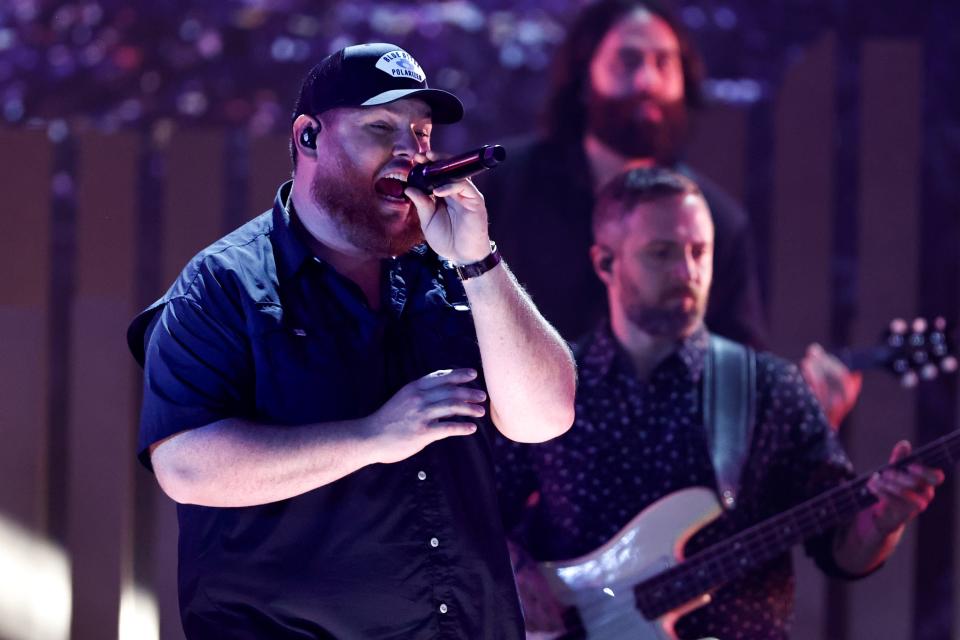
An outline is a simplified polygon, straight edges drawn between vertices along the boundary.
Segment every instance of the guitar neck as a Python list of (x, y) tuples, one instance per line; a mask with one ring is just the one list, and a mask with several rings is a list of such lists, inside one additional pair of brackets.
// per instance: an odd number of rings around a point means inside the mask
[[(647, 619), (653, 620), (773, 559), (800, 542), (852, 519), (854, 515), (877, 500), (866, 486), (871, 474), (867, 474), (827, 491), (780, 514), (742, 531), (734, 536), (692, 555), (680, 564), (641, 583), (635, 589), (637, 605)], [(955, 431), (921, 448), (896, 463), (882, 467), (880, 471), (894, 466), (900, 468), (916, 462), (932, 467), (945, 468), (960, 460), (960, 431)]]
[(860, 371), (872, 369), (886, 369), (894, 350), (888, 346), (876, 346), (876, 347), (860, 349), (843, 349), (834, 353), (834, 354), (849, 370)]

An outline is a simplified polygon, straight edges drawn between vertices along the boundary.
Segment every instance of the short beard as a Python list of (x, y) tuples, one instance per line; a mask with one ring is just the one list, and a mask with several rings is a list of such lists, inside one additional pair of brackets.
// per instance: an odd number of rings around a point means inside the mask
[(679, 159), (681, 149), (686, 142), (688, 130), (687, 108), (682, 99), (667, 103), (657, 101), (663, 116), (662, 122), (652, 122), (639, 116), (642, 102), (654, 99), (635, 96), (620, 98), (610, 98), (602, 96), (591, 90), (587, 105), (587, 131), (609, 148), (628, 158), (652, 158), (661, 164), (673, 164)]
[[(683, 339), (692, 333), (702, 322), (704, 309), (698, 301), (688, 311), (681, 306), (673, 306), (650, 304), (640, 300), (636, 294), (627, 294), (624, 303), (624, 312), (628, 320), (635, 326), (651, 336), (675, 340)], [(667, 293), (668, 297), (680, 291)]]
[(338, 164), (338, 175), (316, 173), (311, 184), (311, 196), (315, 205), (321, 210), (327, 212), (337, 229), (350, 244), (371, 254), (382, 257), (399, 256), (425, 240), (412, 202), (404, 226), (400, 231), (391, 233), (388, 229), (388, 219), (379, 211), (380, 202), (369, 181), (357, 176), (341, 160)]
[(651, 336), (670, 339), (681, 339), (689, 335), (697, 325), (699, 319), (695, 311), (686, 312), (682, 308), (668, 309), (658, 307), (633, 305), (625, 311), (631, 323)]

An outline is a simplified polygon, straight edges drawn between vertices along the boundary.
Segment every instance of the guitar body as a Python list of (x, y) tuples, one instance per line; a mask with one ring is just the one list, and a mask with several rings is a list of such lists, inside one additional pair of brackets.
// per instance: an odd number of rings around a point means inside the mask
[(673, 493), (648, 506), (607, 543), (589, 554), (567, 561), (542, 563), (539, 568), (553, 594), (563, 605), (576, 607), (587, 638), (591, 640), (609, 640), (627, 638), (634, 640), (672, 640), (676, 638), (672, 628), (679, 617), (709, 601), (709, 596), (704, 596), (656, 620), (646, 620), (636, 607), (633, 586), (681, 562), (683, 547), (692, 535), (721, 514), (722, 509), (712, 489), (694, 487)]

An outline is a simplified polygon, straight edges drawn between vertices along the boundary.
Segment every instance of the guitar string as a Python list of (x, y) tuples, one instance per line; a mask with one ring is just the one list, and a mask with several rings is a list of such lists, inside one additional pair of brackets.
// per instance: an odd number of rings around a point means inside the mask
[[(665, 608), (665, 613), (706, 593), (713, 587), (677, 590), (673, 593), (666, 589), (668, 583), (681, 573), (703, 573), (710, 568), (724, 576), (717, 583), (722, 583), (776, 556), (770, 550), (778, 547), (767, 542), (771, 537), (780, 536), (775, 532), (786, 524), (792, 524), (794, 533), (784, 539), (793, 541), (786, 548), (818, 532), (817, 527), (829, 513), (825, 514), (821, 503), (827, 504), (832, 510), (833, 520), (851, 515), (877, 500), (872, 493), (864, 493), (866, 483), (873, 474), (867, 474), (848, 483), (829, 490), (776, 516), (742, 531), (731, 538), (701, 551), (686, 559), (679, 565), (641, 582), (636, 588), (633, 598), (611, 598), (582, 606), (578, 609), (592, 615), (593, 611), (625, 607), (633, 611), (647, 609), (663, 609), (672, 600), (680, 598), (676, 605)], [(896, 463), (883, 466), (877, 471), (882, 471), (894, 466), (902, 466), (921, 459), (930, 466), (941, 466), (941, 462), (951, 463), (960, 451), (959, 431), (936, 440)], [(729, 550), (734, 539), (741, 545), (760, 544), (763, 552), (769, 556), (743, 564), (734, 560), (742, 553), (734, 554)], [(651, 597), (659, 588), (665, 595)], [(696, 569), (687, 567), (688, 563), (696, 563)], [(680, 584), (685, 586), (689, 583), (682, 579)], [(641, 600), (645, 600), (646, 606), (642, 606)], [(776, 549), (778, 553), (786, 549)]]
[[(687, 559), (688, 562), (698, 560), (731, 545), (735, 541), (745, 542), (770, 537), (772, 531), (783, 530), (786, 525), (794, 524), (799, 530), (809, 525), (808, 521), (811, 517), (816, 521), (824, 516), (822, 502), (836, 511), (838, 507), (842, 511), (862, 500), (861, 508), (873, 501), (872, 494), (864, 493), (866, 483), (872, 474), (868, 474), (820, 494), (809, 500), (742, 531), (728, 539), (701, 551)], [(895, 464), (900, 465), (908, 464), (923, 455), (931, 466), (937, 466), (942, 457), (948, 462), (951, 456), (949, 452), (939, 450), (944, 446), (952, 443), (938, 441), (930, 444), (937, 446), (934, 452), (927, 451), (928, 447)], [(882, 471), (894, 465), (888, 464), (877, 471)], [(807, 537), (817, 531), (813, 531), (802, 537)], [(947, 436), (947, 440), (953, 440), (952, 436)]]
[[(770, 537), (784, 538), (776, 532), (793, 523), (794, 527), (787, 539), (793, 540), (789, 546), (830, 528), (817, 525), (828, 517), (832, 520), (830, 527), (877, 500), (863, 488), (871, 475), (867, 475), (824, 493), (781, 514), (747, 529), (727, 540), (712, 546), (686, 559), (683, 563), (644, 582), (637, 589), (649, 587), (655, 591), (654, 598), (682, 603), (776, 556), (762, 546), (770, 546)], [(950, 434), (925, 447), (897, 465), (903, 465), (922, 456), (932, 466), (937, 466), (941, 459), (949, 462), (952, 457), (949, 448), (956, 434)], [(713, 569), (712, 573), (721, 573), (723, 577), (712, 581), (714, 585), (705, 588), (691, 587), (690, 582), (679, 576), (705, 572), (695, 570), (704, 565)], [(747, 545), (751, 551), (757, 559), (743, 563), (744, 552), (740, 550)], [(668, 583), (673, 581), (676, 585), (672, 590)], [(895, 465), (887, 464), (882, 470)]]

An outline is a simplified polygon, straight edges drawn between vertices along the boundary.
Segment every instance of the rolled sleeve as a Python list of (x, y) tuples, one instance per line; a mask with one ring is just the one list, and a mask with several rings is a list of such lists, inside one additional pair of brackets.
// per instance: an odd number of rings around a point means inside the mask
[(150, 469), (149, 450), (151, 445), (177, 433), (247, 413), (245, 406), (245, 391), (250, 369), (249, 343), (243, 333), (217, 317), (197, 301), (184, 296), (171, 298), (159, 311), (147, 330), (144, 393), (139, 432), (138, 455), (141, 462)]

